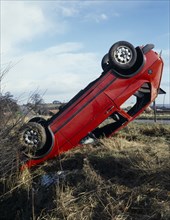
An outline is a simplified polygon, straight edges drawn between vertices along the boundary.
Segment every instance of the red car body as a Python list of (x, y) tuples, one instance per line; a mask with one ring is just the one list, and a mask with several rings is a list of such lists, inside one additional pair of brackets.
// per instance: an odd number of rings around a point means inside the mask
[[(88, 85), (85, 89), (81, 91), (55, 115), (45, 123), (48, 133), (50, 141), (47, 141), (45, 148), (38, 153), (35, 157), (26, 159), (22, 167), (30, 167), (52, 158), (81, 144), (81, 140), (91, 133), (96, 137), (98, 137), (102, 134), (109, 136), (121, 129), (143, 112), (150, 103), (154, 101), (158, 94), (163, 68), (163, 62), (161, 57), (157, 53), (152, 50), (147, 51), (142, 51), (143, 55), (143, 63), (134, 76), (128, 78), (124, 77), (118, 77), (116, 71), (112, 68), (103, 72), (101, 76), (93, 82)], [(135, 105), (128, 111), (122, 110), (122, 104), (133, 95), (137, 97)], [(112, 116), (114, 122), (101, 128), (96, 128), (107, 118)], [(138, 49), (142, 50), (142, 46)]]

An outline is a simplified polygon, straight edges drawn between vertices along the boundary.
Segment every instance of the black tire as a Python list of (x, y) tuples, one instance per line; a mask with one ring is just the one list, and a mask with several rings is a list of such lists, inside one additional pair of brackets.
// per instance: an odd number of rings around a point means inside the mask
[(103, 70), (104, 71), (108, 70), (110, 66), (109, 55), (107, 54), (109, 53), (105, 54), (101, 62), (101, 66)]
[(26, 156), (30, 157), (34, 157), (37, 151), (42, 150), (46, 142), (46, 133), (44, 128), (42, 125), (35, 122), (28, 122), (27, 124), (23, 125), (23, 126), (20, 130), (19, 137), (19, 141), (21, 146), (21, 150)]
[(124, 69), (122, 70), (127, 70), (131, 68), (132, 68), (135, 63), (137, 58), (137, 54), (136, 50), (133, 45), (128, 42), (124, 41), (119, 41), (112, 46), (109, 51), (109, 57), (110, 63), (112, 66), (112, 68), (118, 70), (118, 71)]

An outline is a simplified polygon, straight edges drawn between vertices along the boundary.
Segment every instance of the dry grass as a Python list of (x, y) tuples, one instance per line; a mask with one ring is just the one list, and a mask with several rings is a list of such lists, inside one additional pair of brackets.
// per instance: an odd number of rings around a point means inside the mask
[[(94, 146), (88, 145), (70, 151), (46, 163), (31, 170), (26, 170), (21, 174), (16, 169), (7, 175), (3, 175), (1, 171), (0, 186), (0, 207), (1, 219), (9, 219), (64, 220), (152, 220), (170, 220), (170, 125), (148, 124), (139, 124), (133, 123), (109, 139), (101, 139), (99, 143)], [(10, 146), (9, 140), (6, 149), (2, 148), (2, 155)]]

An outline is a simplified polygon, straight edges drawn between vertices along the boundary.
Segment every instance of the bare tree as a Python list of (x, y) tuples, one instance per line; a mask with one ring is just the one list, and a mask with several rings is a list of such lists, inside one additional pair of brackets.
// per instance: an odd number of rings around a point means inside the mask
[(16, 101), (13, 96), (10, 92), (3, 93), (2, 84), (4, 78), (8, 72), (13, 66), (11, 63), (4, 68), (1, 67), (0, 72), (0, 147), (1, 151), (0, 158), (0, 165), (1, 169), (0, 170), (0, 174), (6, 175), (4, 174), (13, 167), (13, 163), (16, 163), (16, 156), (18, 151), (17, 147), (18, 145), (16, 139), (17, 135), (13, 135), (17, 132), (16, 126), (17, 128), (21, 121), (21, 117), (19, 118), (17, 114), (19, 109), (19, 107), (17, 103), (17, 99)]
[(2, 81), (4, 77), (15, 64), (12, 64), (12, 62), (9, 62), (8, 64), (4, 66), (1, 64), (0, 71), (0, 95), (2, 95)]
[(47, 111), (46, 107), (45, 106), (44, 101), (42, 97), (39, 93), (35, 92), (37, 93), (32, 94), (31, 98), (30, 96), (30, 102), (26, 105), (31, 109), (37, 114), (42, 114)]

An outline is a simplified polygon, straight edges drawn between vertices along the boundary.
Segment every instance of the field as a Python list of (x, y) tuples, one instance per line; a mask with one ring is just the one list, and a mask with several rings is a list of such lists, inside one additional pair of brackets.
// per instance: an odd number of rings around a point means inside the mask
[(1, 220), (15, 219), (20, 220), (84, 220), (170, 220), (170, 125), (136, 123), (132, 123), (110, 139), (101, 139), (93, 145), (85, 145), (74, 149), (56, 158), (30, 170), (26, 170), (21, 173), (19, 169), (17, 133), (16, 128), (2, 129), (0, 143), (1, 152), (0, 183), (0, 215)]

